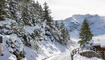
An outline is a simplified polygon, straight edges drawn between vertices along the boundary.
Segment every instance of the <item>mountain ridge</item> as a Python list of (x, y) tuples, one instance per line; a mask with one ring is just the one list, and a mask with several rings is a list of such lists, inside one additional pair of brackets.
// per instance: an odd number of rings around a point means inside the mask
[[(94, 15), (87, 14), (85, 15), (74, 15), (71, 17), (69, 17), (64, 20), (58, 20), (58, 21), (60, 25), (61, 21), (63, 21), (65, 25), (65, 29), (66, 27), (70, 33), (70, 35), (71, 37), (75, 38), (74, 35), (75, 37), (75, 34), (77, 39), (79, 37), (79, 31), (83, 21), (85, 20), (83, 19), (87, 19), (88, 22), (90, 26), (91, 30), (94, 35), (95, 36), (104, 35), (105, 34), (104, 29), (105, 31), (105, 17), (104, 16)], [(75, 33), (76, 31), (76, 34)], [(72, 35), (73, 35), (73, 36), (72, 36)], [(77, 36), (78, 36), (78, 37), (77, 37)]]

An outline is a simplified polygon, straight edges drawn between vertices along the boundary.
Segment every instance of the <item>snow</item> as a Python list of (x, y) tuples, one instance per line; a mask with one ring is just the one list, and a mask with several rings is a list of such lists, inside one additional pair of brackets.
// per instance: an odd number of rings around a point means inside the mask
[(11, 19), (7, 19), (4, 21), (0, 21), (0, 26), (3, 26), (1, 27), (5, 26), (9, 28), (12, 26), (9, 26), (13, 23), (17, 22)]
[(70, 60), (71, 59), (70, 55), (70, 51), (69, 50), (65, 50), (67, 51), (60, 53), (62, 54), (57, 54), (48, 59), (45, 60)]
[[(71, 40), (72, 40), (77, 43), (73, 43), (75, 44), (71, 47), (71, 51), (72, 50), (79, 47), (78, 41), (81, 40), (79, 38), (79, 34), (80, 28), (84, 19), (86, 18), (88, 21), (90, 25), (91, 30), (94, 35), (93, 39), (92, 40), (93, 44), (96, 45), (100, 45), (101, 47), (105, 47), (105, 39), (104, 41), (105, 37), (105, 17), (103, 17), (96, 15), (92, 15), (86, 14), (88, 15), (73, 15), (73, 16), (68, 18), (64, 20), (64, 22), (66, 25), (65, 26), (68, 30), (70, 33)], [(49, 60), (53, 59), (52, 60), (56, 59), (54, 60), (63, 60), (61, 59), (65, 60), (69, 60), (71, 59), (66, 56), (70, 56), (69, 57), (71, 56), (67, 54), (63, 55), (65, 54), (61, 55), (63, 54), (59, 54), (59, 55), (52, 57), (54, 58), (49, 59)], [(74, 56), (75, 60), (101, 60), (103, 59), (94, 58), (96, 57), (91, 58), (87, 58), (79, 55), (77, 53), (75, 57)], [(59, 21), (58, 21), (59, 23), (61, 22)], [(65, 52), (68, 53), (70, 52)]]
[[(26, 26), (24, 27), (25, 31), (26, 32), (30, 34), (34, 33), (34, 31), (36, 27), (32, 26), (34, 27), (28, 26)], [(37, 28), (38, 28), (38, 27), (37, 26)]]
[[(17, 59), (13, 57), (16, 57), (12, 55), (9, 53), (7, 46), (6, 48), (6, 40), (7, 40), (6, 36), (3, 36), (3, 44), (2, 42), (3, 48), (3, 56), (0, 56), (0, 60), (15, 60)], [(1, 34), (1, 36), (2, 36), (2, 35)]]
[[(14, 55), (9, 52), (12, 52), (16, 50), (17, 49), (20, 51), (22, 51), (24, 49), (25, 54), (25, 58), (21, 59), (24, 60), (39, 60), (46, 59), (53, 56), (57, 54), (59, 54), (63, 52), (65, 52), (66, 48), (66, 47), (62, 45), (57, 42), (51, 42), (50, 40), (46, 41), (41, 41), (37, 42), (38, 46), (40, 47), (39, 50), (40, 51), (36, 51), (35, 49), (28, 47), (24, 46), (24, 44), (22, 42), (21, 38), (18, 37), (17, 34), (13, 34), (13, 33), (9, 35), (2, 35), (3, 37), (3, 54), (5, 55), (1, 56), (0, 55), (0, 60), (17, 60), (15, 55)], [(38, 25), (34, 26), (26, 26), (24, 27), (25, 31), (26, 34), (30, 34), (34, 33), (34, 29), (35, 30), (42, 28)], [(4, 21), (2, 21), (0, 22), (0, 26), (2, 26), (6, 25), (6, 27), (11, 28), (10, 24), (11, 26), (11, 23), (16, 23), (16, 21), (14, 20), (8, 19)], [(5, 42), (8, 41), (9, 43), (12, 42), (14, 43), (14, 45), (12, 44), (11, 43), (9, 47), (9, 45)], [(14, 49), (10, 47), (11, 45), (13, 47), (17, 46), (19, 47), (15, 49)], [(4, 29), (4, 31), (9, 31), (6, 29)], [(49, 39), (48, 37), (47, 39)]]
[[(53, 43), (49, 41), (42, 41), (42, 42), (39, 42), (39, 45), (41, 47), (41, 51), (40, 51), (41, 53), (39, 53), (40, 55), (37, 57), (37, 60), (47, 59), (55, 55), (57, 55), (65, 51), (66, 48), (65, 48), (65, 46), (62, 46), (62, 45), (56, 42), (55, 43)], [(41, 52), (42, 51), (42, 52)], [(43, 53), (43, 54), (42, 54)]]
[(93, 40), (93, 46), (99, 46), (103, 48), (105, 48), (105, 35), (103, 35), (99, 36), (93, 37), (92, 42)]
[[(71, 17), (66, 19), (67, 20), (64, 20), (65, 25), (66, 23), (65, 27), (70, 31), (71, 40), (75, 41), (74, 42), (72, 46), (69, 47), (71, 48), (67, 48), (67, 47), (62, 45), (55, 41), (53, 42), (50, 41), (49, 38), (45, 38), (49, 40), (45, 41), (43, 41), (35, 42), (38, 44), (39, 48), (39, 50), (37, 51), (34, 49), (30, 47), (24, 46), (21, 40), (16, 34), (8, 35), (2, 35), (3, 37), (3, 54), (5, 55), (1, 56), (0, 55), (0, 60), (16, 60), (16, 56), (10, 53), (9, 51), (13, 51), (15, 50), (9, 47), (7, 49), (7, 45), (6, 43), (7, 39), (9, 42), (9, 39), (12, 39), (12, 43), (13, 42), (17, 41), (19, 43), (15, 43), (15, 45), (19, 46), (18, 50), (21, 51), (24, 49), (25, 54), (25, 58), (21, 59), (24, 60), (71, 60), (70, 54), (71, 50), (72, 50), (79, 47), (79, 44), (77, 43), (79, 39), (79, 33), (80, 27), (84, 19), (87, 18), (90, 25), (92, 31), (94, 35), (94, 36), (92, 40), (93, 40), (94, 45), (100, 45), (101, 47), (105, 47), (105, 27), (104, 29), (105, 25), (105, 18), (103, 17), (96, 16), (86, 15), (75, 15)], [(26, 26), (24, 27), (25, 31), (26, 34), (30, 34), (34, 33), (34, 30), (40, 29), (40, 26), (38, 25), (34, 26)], [(74, 57), (74, 60), (102, 60), (94, 57), (92, 58), (88, 58), (78, 55), (77, 53)], [(4, 21), (2, 21), (0, 22), (0, 26), (2, 26), (6, 25), (6, 27), (10, 28), (11, 22), (16, 22), (13, 20), (8, 19)], [(6, 31), (5, 29), (4, 31)]]
[[(71, 60), (71, 58), (70, 51), (67, 51), (61, 54), (55, 55), (51, 57), (48, 59), (45, 60)], [(74, 55), (73, 59), (76, 60), (103, 60), (95, 57), (91, 58), (87, 58), (79, 55), (80, 54), (75, 54), (77, 55)]]
[(11, 54), (9, 58), (7, 59), (12, 60), (17, 60), (15, 55)]
[[(6, 40), (7, 41), (9, 41), (9, 39), (14, 39), (12, 40), (14, 43), (15, 39), (17, 41), (16, 46), (19, 48), (16, 48), (20, 51), (22, 51), (23, 47), (21, 44), (22, 44), (21, 41), (17, 36), (18, 35), (13, 35), (15, 34), (11, 35), (0, 35), (3, 37), (3, 41), (2, 46), (3, 44), (3, 51), (2, 49), (3, 53), (3, 56), (0, 56), (0, 60), (17, 60), (16, 56), (10, 53), (11, 50), (13, 52), (15, 49), (12, 48), (7, 46)], [(12, 44), (11, 46), (13, 46)]]
[(79, 60), (77, 59), (82, 60), (103, 60), (95, 57), (91, 58), (87, 58), (79, 55), (80, 54), (76, 54), (74, 57), (74, 60)]
[(36, 60), (37, 54), (38, 53), (34, 50), (28, 47), (24, 46), (25, 54), (27, 60)]
[[(71, 46), (68, 50), (67, 47), (63, 46), (60, 44), (56, 42), (51, 42), (49, 39), (50, 38), (46, 38), (49, 40), (48, 41), (44, 41), (38, 42), (36, 43), (38, 44), (40, 48), (38, 52), (31, 48), (24, 46), (25, 52), (27, 52), (29, 52), (25, 54), (27, 55), (25, 55), (27, 60), (69, 60), (71, 59), (70, 54), (71, 50), (72, 50), (79, 47), (79, 44), (76, 42), (78, 42), (79, 38), (79, 30), (82, 23), (85, 18), (88, 18), (89, 24), (91, 24), (90, 26), (92, 29), (93, 34), (95, 35), (92, 40), (96, 41), (95, 42), (94, 44), (101, 44), (102, 48), (103, 47), (105, 42), (104, 40), (105, 34), (104, 36), (105, 31), (104, 33), (105, 28), (103, 28), (105, 25), (104, 18), (98, 16), (84, 15), (86, 16), (82, 15), (77, 16), (79, 15), (75, 15), (69, 19), (71, 19), (72, 20), (67, 19), (69, 20), (64, 21), (66, 25), (66, 27), (69, 29), (73, 29), (71, 30), (70, 31), (71, 40), (72, 40), (77, 43), (73, 43), (75, 45)], [(102, 60), (95, 57), (91, 58), (87, 58), (79, 55), (77, 53), (74, 57), (75, 60), (79, 60), (77, 59), (82, 60)], [(34, 29), (38, 27), (38, 29), (40, 29), (39, 26), (33, 27), (27, 26), (25, 27), (26, 31), (26, 32), (33, 33), (33, 31), (36, 30)], [(101, 21), (98, 21), (99, 20)]]

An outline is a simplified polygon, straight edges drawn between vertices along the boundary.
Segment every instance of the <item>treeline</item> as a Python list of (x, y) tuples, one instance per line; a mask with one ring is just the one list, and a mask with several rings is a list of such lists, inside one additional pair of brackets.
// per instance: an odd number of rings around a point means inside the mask
[[(0, 21), (6, 21), (4, 20), (10, 19), (16, 21), (16, 22), (11, 24), (11, 28), (10, 29), (4, 28), (6, 27), (1, 27), (1, 29), (13, 30), (11, 31), (13, 32), (7, 31), (9, 32), (3, 32), (0, 34), (9, 34), (7, 35), (14, 33), (16, 33), (20, 38), (21, 36), (24, 43), (25, 44), (29, 46), (31, 46), (31, 42), (30, 42), (31, 40), (36, 41), (48, 40), (52, 41), (56, 41), (62, 44), (66, 45), (67, 43), (70, 39), (69, 34), (66, 28), (65, 27), (63, 21), (61, 25), (59, 25), (57, 21), (54, 21), (50, 14), (51, 13), (49, 7), (46, 2), (42, 5), (44, 6), (43, 8), (38, 2), (37, 0), (36, 2), (32, 0), (1, 0), (0, 3)], [(26, 31), (25, 32), (25, 27), (27, 27), (28, 26), (33, 27), (35, 28), (33, 32), (34, 33), (30, 33)], [(18, 28), (13, 28), (15, 26)]]

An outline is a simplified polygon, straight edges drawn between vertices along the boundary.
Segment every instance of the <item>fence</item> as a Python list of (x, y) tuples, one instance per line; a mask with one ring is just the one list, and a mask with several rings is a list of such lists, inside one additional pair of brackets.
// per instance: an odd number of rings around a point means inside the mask
[(75, 48), (77, 49), (72, 50), (71, 55), (71, 60), (73, 60), (74, 55), (76, 54), (80, 54), (82, 56), (89, 57), (87, 58), (95, 57), (100, 58), (105, 60), (105, 51), (98, 51), (94, 48), (93, 47), (91, 48), (83, 49), (79, 48)]

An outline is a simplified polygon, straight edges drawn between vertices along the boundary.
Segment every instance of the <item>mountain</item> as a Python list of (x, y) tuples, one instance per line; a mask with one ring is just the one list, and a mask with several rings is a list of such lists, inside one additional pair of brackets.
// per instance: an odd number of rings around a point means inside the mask
[[(104, 16), (94, 15), (87, 14), (85, 15), (74, 15), (71, 17), (67, 18), (64, 20), (63, 20), (66, 28), (67, 28), (70, 33), (71, 38), (77, 38), (80, 36), (78, 34), (81, 26), (85, 18), (86, 19), (87, 19), (90, 26), (91, 30), (94, 35), (94, 36), (98, 36), (103, 35), (105, 34), (105, 17)], [(62, 21), (59, 20), (58, 22), (60, 23)]]

